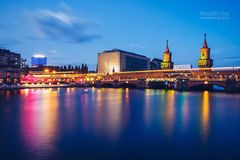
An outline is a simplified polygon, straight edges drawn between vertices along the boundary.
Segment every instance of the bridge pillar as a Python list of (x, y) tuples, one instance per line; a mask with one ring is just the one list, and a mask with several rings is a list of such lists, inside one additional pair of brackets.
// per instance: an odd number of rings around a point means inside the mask
[(138, 79), (137, 86), (137, 88), (146, 88), (147, 86), (146, 80), (144, 79)]
[(226, 79), (225, 86), (226, 84), (226, 86), (225, 90), (229, 92), (232, 92), (237, 91), (236, 83), (236, 79), (234, 78), (230, 78)]
[(183, 78), (178, 78), (176, 84), (176, 88), (174, 89), (180, 90), (184, 90), (188, 89), (188, 85), (189, 79)]
[(99, 80), (95, 80), (93, 85), (95, 86), (93, 87), (100, 87), (101, 81)]
[(113, 86), (114, 88), (118, 88), (119, 86), (120, 85), (118, 80), (114, 80), (113, 82)]

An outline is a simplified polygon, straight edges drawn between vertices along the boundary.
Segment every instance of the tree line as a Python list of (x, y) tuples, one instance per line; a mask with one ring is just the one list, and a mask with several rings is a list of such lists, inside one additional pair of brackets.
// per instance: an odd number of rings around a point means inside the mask
[(73, 71), (81, 73), (88, 73), (88, 66), (85, 64), (81, 64), (83, 65), (78, 65), (74, 66), (70, 65), (66, 66), (67, 65), (61, 66), (60, 66), (59, 70), (62, 71)]
[(26, 64), (27, 65), (22, 65), (21, 68), (21, 74), (22, 72), (25, 76), (26, 75), (31, 71), (45, 71), (43, 70), (48, 69), (50, 72), (55, 71), (59, 72), (60, 71), (72, 71), (80, 73), (88, 73), (88, 66), (85, 64), (73, 66), (72, 65), (56, 66), (42, 66), (34, 67), (30, 67)]

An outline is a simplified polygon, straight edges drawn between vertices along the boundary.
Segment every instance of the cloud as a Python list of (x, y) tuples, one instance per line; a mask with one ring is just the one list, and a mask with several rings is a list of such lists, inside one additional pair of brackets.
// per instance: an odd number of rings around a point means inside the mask
[[(17, 22), (5, 21), (4, 22), (0, 22), (0, 31), (1, 32), (0, 41), (0, 47), (7, 47), (19, 45), (24, 43), (23, 41), (19, 40), (19, 35), (22, 34), (18, 32), (21, 30), (21, 25), (18, 25)], [(1, 24), (1, 23), (5, 23), (3, 24)]]
[[(37, 34), (36, 36), (32, 36), (29, 38), (34, 39), (50, 39), (54, 41), (62, 41), (72, 43), (78, 43), (89, 42), (93, 40), (101, 38), (100, 34), (96, 34), (89, 30), (95, 25), (93, 22), (81, 19), (77, 17), (72, 14), (72, 10), (64, 4), (64, 8), (58, 11), (46, 10), (47, 9), (42, 10), (38, 10), (35, 14), (30, 13), (31, 21), (31, 22), (36, 30)], [(60, 5), (63, 6), (63, 4)]]
[(8, 47), (22, 44), (22, 42), (12, 38), (5, 38), (2, 40), (0, 40), (0, 47)]

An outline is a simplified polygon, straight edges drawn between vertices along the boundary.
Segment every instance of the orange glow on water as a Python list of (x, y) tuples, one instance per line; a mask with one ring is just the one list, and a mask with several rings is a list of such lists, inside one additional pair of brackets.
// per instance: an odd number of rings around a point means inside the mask
[[(82, 120), (83, 118), (83, 125), (87, 130), (97, 132), (97, 134), (101, 135), (102, 136), (107, 137), (111, 140), (116, 140), (119, 136), (120, 132), (122, 128), (121, 124), (122, 120), (127, 121), (128, 117), (127, 114), (123, 116), (123, 110), (127, 109), (127, 113), (129, 109), (126, 104), (124, 108), (122, 108), (124, 102), (125, 103), (127, 104), (128, 98), (127, 100), (128, 94), (128, 89), (124, 90), (125, 89), (96, 89), (96, 91), (92, 94), (95, 94), (92, 98), (91, 100), (96, 102), (97, 109), (90, 112), (88, 108), (86, 108), (82, 111), (83, 115)], [(91, 102), (90, 101), (86, 99), (90, 96), (86, 94), (82, 96), (81, 103), (83, 103), (82, 105), (88, 106), (90, 107), (92, 106), (85, 103)], [(94, 114), (94, 118), (92, 120), (94, 121), (89, 121), (89, 116), (90, 118), (92, 114)], [(126, 95), (123, 97), (124, 93), (124, 91)]]
[(151, 103), (150, 99), (151, 93), (149, 93), (153, 90), (149, 89), (146, 89), (145, 92), (145, 110), (144, 114), (145, 122), (148, 126), (150, 124), (151, 116)]
[(208, 135), (209, 123), (209, 111), (210, 113), (209, 108), (209, 93), (208, 91), (204, 91), (203, 95), (202, 104), (202, 109), (201, 122), (202, 126), (201, 131), (202, 129), (202, 135), (204, 140), (206, 139)]
[(184, 99), (183, 102), (182, 111), (183, 125), (183, 129), (187, 129), (188, 128), (189, 118), (189, 111), (190, 113), (189, 109), (190, 105), (189, 107), (189, 97), (188, 99), (189, 93), (185, 92), (183, 94)]
[(175, 94), (176, 94), (174, 90), (170, 90), (165, 94), (167, 94), (166, 113), (166, 128), (168, 136), (171, 136), (174, 128), (175, 114)]

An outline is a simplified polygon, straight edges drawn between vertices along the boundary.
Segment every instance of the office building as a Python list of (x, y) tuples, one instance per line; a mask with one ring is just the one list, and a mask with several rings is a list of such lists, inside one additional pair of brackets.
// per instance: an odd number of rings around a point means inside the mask
[(116, 72), (133, 71), (146, 70), (150, 69), (150, 60), (148, 57), (141, 55), (125, 51), (117, 49), (113, 49), (111, 50), (105, 51), (101, 53), (98, 53), (98, 73), (112, 73)]

